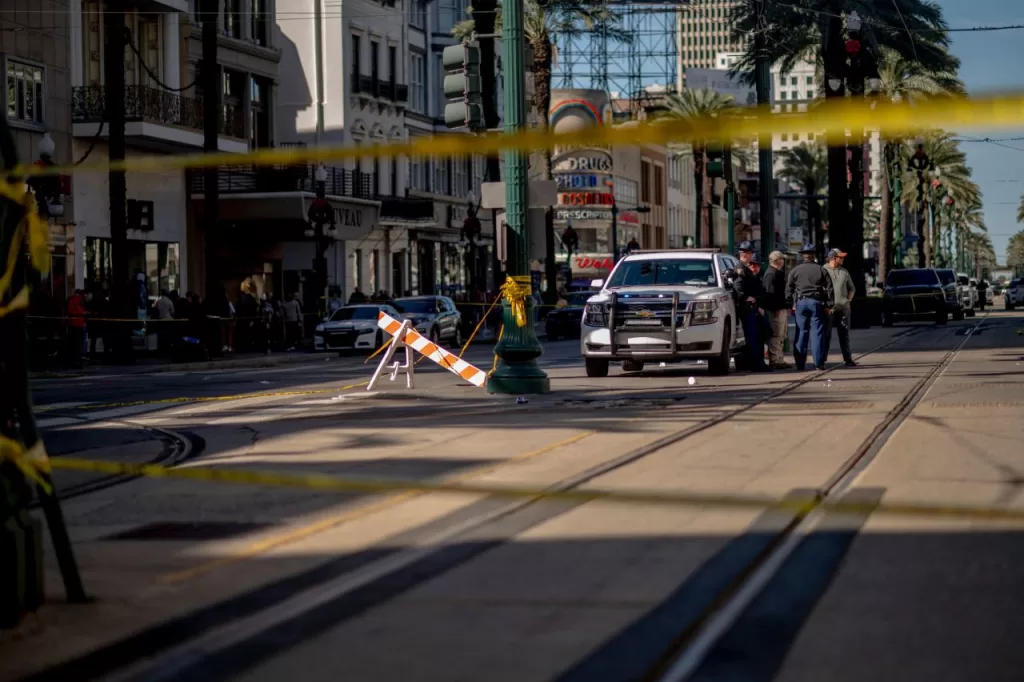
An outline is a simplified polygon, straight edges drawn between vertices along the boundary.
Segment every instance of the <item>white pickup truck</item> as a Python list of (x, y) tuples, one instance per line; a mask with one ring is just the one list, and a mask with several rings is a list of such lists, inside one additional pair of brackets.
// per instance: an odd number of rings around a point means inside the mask
[(581, 325), (581, 349), (588, 377), (607, 377), (611, 361), (621, 361), (624, 371), (642, 371), (645, 362), (677, 362), (687, 359), (706, 359), (710, 374), (728, 374), (731, 356), (739, 356), (745, 345), (742, 327), (737, 315), (731, 280), (738, 264), (736, 259), (715, 249), (684, 249), (632, 253), (618, 262), (607, 279), (593, 282), (601, 290), (587, 301)]

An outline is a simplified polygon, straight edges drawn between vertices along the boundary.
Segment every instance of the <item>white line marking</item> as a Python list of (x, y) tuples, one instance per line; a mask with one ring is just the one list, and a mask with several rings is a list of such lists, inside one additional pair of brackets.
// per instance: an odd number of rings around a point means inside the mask
[(54, 417), (37, 420), (36, 426), (41, 429), (46, 429), (69, 425), (72, 424), (83, 424), (82, 420), (78, 419), (61, 417)]

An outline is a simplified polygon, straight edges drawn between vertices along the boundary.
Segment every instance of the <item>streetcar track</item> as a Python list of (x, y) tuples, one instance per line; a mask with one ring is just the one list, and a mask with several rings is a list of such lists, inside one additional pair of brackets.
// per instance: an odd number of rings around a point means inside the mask
[[(113, 643), (80, 658), (101, 661), (102, 673), (133, 671), (125, 680), (141, 674), (145, 679), (184, 676), (216, 655), (226, 667), (252, 665), (261, 656), (273, 654), (275, 637), (264, 637), (280, 625), (286, 625), (293, 636), (304, 614), (327, 602), (345, 612), (346, 599), (359, 603), (362, 610), (381, 606), (425, 580), (442, 575), (487, 551), (511, 541), (516, 535), (578, 507), (578, 503), (538, 505), (535, 498), (508, 503), (490, 498), (484, 498), (451, 515), (454, 527), (443, 518), (423, 525), (438, 530), (421, 546), (403, 550), (343, 571), (321, 577), (321, 581), (294, 581), (291, 595), (274, 591), (275, 599), (251, 600), (243, 610), (233, 609), (221, 618), (206, 616), (184, 628), (178, 625), (189, 620), (190, 613), (173, 620), (175, 636), (159, 638), (153, 649), (140, 648), (137, 643), (159, 627), (166, 633), (167, 624), (154, 626), (136, 636)], [(822, 370), (813, 371), (762, 397), (675, 432), (548, 486), (549, 491), (569, 490), (613, 472), (787, 394), (842, 367), (837, 365)], [(463, 551), (448, 560), (437, 558), (445, 552), (445, 546), (500, 522), (511, 529), (502, 536)], [(860, 360), (930, 328), (912, 327), (870, 350), (855, 356)], [(79, 659), (74, 659), (42, 673), (76, 670)], [(533, 506), (523, 523), (511, 518)], [(397, 544), (386, 538), (374, 544), (393, 547)], [(244, 645), (263, 640), (265, 645), (254, 649)], [(244, 656), (231, 655), (241, 647), (246, 652)], [(433, 570), (425, 571), (420, 565), (429, 564)], [(380, 589), (381, 581), (393, 587)], [(202, 611), (217, 609), (218, 603)], [(238, 600), (238, 596), (220, 604)]]
[(983, 317), (963, 334), (953, 334), (960, 339), (903, 397), (852, 453), (814, 493), (814, 507), (794, 515), (793, 519), (772, 538), (765, 550), (740, 571), (735, 578), (713, 598), (711, 606), (685, 628), (678, 638), (641, 679), (645, 682), (678, 682), (687, 679), (699, 669), (705, 657), (729, 630), (732, 622), (716, 622), (716, 616), (723, 620), (737, 620), (787, 558), (814, 529), (825, 513), (820, 503), (843, 495), (862, 472), (869, 466), (902, 423), (909, 417), (934, 383), (955, 359), (983, 322)]

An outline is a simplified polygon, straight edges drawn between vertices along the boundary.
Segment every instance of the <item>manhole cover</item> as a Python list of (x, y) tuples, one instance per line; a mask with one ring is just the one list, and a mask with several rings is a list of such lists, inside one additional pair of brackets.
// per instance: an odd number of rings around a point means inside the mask
[(127, 541), (139, 540), (148, 541), (178, 541), (187, 540), (196, 541), (226, 539), (269, 528), (274, 524), (260, 523), (224, 522), (200, 522), (190, 523), (163, 522), (149, 524), (108, 536), (104, 540)]
[(683, 401), (683, 397), (675, 398), (629, 398), (607, 399), (568, 399), (554, 404), (558, 407), (602, 409), (644, 409), (670, 407), (677, 405)]

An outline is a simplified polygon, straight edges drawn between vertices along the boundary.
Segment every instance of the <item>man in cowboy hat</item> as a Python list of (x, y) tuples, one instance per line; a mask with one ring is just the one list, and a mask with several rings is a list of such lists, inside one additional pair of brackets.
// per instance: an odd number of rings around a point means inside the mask
[(849, 337), (850, 305), (855, 294), (855, 287), (849, 273), (842, 266), (847, 253), (833, 247), (828, 254), (828, 264), (824, 267), (832, 279), (834, 294), (834, 307), (826, 322), (826, 358), (831, 344), (831, 334), (832, 328), (836, 330), (844, 362), (847, 367), (853, 367), (857, 364), (853, 359), (850, 348)]
[(750, 241), (742, 241), (737, 248), (740, 265), (736, 268), (738, 276), (734, 285), (738, 301), (738, 312), (743, 328), (746, 341), (746, 350), (749, 360), (751, 372), (769, 371), (764, 361), (763, 347), (767, 339), (761, 338), (758, 316), (763, 314), (761, 300), (764, 294), (762, 280), (750, 269), (754, 259), (754, 248)]
[(788, 278), (787, 289), (787, 298), (793, 305), (796, 318), (797, 331), (794, 347), (794, 357), (797, 370), (805, 370), (809, 341), (813, 351), (814, 367), (819, 370), (825, 369), (826, 355), (826, 317), (831, 311), (834, 305), (834, 295), (832, 279), (826, 270), (814, 261), (816, 246), (807, 243), (799, 252), (803, 261), (793, 269)]

